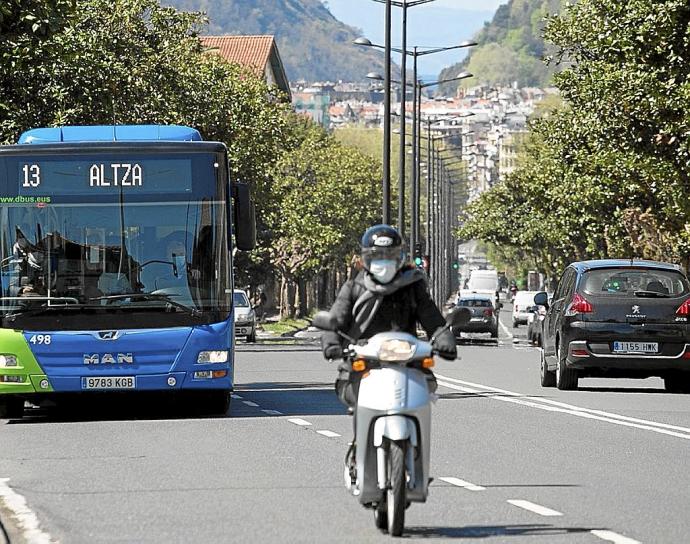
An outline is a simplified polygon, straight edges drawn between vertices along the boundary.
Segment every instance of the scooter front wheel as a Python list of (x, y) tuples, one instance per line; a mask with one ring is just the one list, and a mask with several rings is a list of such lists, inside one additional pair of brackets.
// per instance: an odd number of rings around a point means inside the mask
[(406, 486), (407, 488), (405, 465), (405, 442), (389, 441), (388, 464), (389, 480), (390, 484), (386, 497), (387, 513), (388, 531), (391, 536), (401, 536), (403, 532), (406, 506)]

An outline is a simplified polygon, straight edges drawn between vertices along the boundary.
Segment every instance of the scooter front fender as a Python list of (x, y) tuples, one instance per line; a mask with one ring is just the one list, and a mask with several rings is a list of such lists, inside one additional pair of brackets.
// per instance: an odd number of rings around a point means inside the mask
[(380, 416), (375, 422), (373, 433), (373, 444), (376, 448), (382, 445), (384, 437), (393, 441), (399, 441), (409, 439), (411, 444), (416, 447), (418, 444), (417, 429), (415, 423), (411, 418), (399, 415)]

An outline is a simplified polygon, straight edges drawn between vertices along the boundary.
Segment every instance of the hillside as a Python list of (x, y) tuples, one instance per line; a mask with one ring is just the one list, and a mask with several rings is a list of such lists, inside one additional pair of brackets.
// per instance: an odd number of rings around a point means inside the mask
[(304, 79), (308, 81), (339, 80), (360, 81), (372, 70), (382, 71), (383, 55), (373, 50), (353, 46), (352, 41), (360, 35), (359, 31), (338, 21), (329, 11), (320, 0), (162, 0), (162, 3), (186, 11), (204, 11), (210, 19), (206, 34), (275, 34), (283, 63), (290, 81)]
[[(468, 70), (476, 76), (467, 81), (467, 85), (487, 84), (494, 85), (509, 85), (516, 81), (521, 86), (547, 86), (555, 68), (544, 64), (543, 59), (547, 52), (547, 47), (542, 37), (543, 19), (547, 14), (558, 13), (562, 0), (511, 0), (498, 8), (491, 22), (487, 23), (475, 38), (479, 45), (473, 49), (465, 60), (443, 70), (440, 75), (440, 79), (450, 78), (463, 70)], [(458, 86), (454, 84), (449, 84), (439, 89), (442, 94), (453, 94)]]

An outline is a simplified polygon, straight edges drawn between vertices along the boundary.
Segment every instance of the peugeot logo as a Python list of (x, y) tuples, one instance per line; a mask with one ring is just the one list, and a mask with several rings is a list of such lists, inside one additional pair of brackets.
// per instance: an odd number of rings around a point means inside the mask
[(101, 340), (116, 340), (119, 336), (120, 335), (119, 331), (100, 331), (99, 330), (98, 335)]
[(639, 314), (641, 309), (639, 305), (634, 305), (633, 307), (632, 305), (632, 310), (633, 314)]

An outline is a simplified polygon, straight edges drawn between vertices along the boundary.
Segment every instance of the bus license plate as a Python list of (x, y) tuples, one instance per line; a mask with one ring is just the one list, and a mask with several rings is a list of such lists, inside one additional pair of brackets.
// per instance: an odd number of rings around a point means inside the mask
[(135, 389), (136, 385), (136, 381), (135, 377), (88, 377), (83, 378), (82, 389), (114, 390)]
[(646, 342), (614, 342), (614, 347), (613, 351), (616, 353), (631, 354), (635, 354), (639, 353), (646, 354), (654, 354), (658, 353), (658, 343)]

